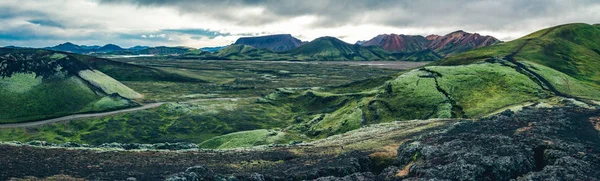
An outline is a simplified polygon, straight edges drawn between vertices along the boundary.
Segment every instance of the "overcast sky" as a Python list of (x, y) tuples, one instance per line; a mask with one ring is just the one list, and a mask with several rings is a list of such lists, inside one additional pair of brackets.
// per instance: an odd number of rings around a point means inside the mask
[(0, 46), (14, 45), (32, 47), (41, 47), (50, 46), (69, 41), (77, 44), (94, 45), (102, 45), (112, 43), (125, 47), (137, 45), (161, 45), (199, 47), (229, 45), (242, 36), (248, 36), (274, 34), (290, 34), (304, 41), (309, 41), (321, 36), (334, 36), (350, 43), (371, 38), (379, 34), (409, 34), (420, 35), (437, 34), (442, 35), (458, 30), (494, 36), (505, 41), (511, 40), (525, 35), (533, 31), (547, 27), (567, 23), (580, 22), (593, 24), (600, 23), (600, 0), (395, 0), (222, 0), (36, 0), (2, 0), (0, 4)]

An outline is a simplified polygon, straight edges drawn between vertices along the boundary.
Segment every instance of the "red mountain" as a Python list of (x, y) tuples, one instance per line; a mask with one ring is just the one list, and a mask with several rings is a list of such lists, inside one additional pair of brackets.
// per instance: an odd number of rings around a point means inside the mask
[(429, 49), (443, 56), (446, 56), (470, 50), (476, 48), (487, 46), (500, 42), (499, 40), (491, 36), (482, 36), (476, 33), (468, 33), (461, 30), (459, 31), (453, 32), (444, 36), (434, 35), (430, 35), (426, 37), (420, 36), (389, 34), (379, 35), (360, 45), (363, 46), (378, 46), (390, 52), (414, 52)]
[(422, 50), (426, 49), (426, 45), (430, 43), (425, 37), (419, 36), (402, 35), (392, 34), (385, 34), (383, 35), (379, 35), (368, 41), (362, 44), (362, 46), (377, 46), (381, 47), (386, 50), (392, 52), (413, 52)]
[(462, 52), (481, 47), (486, 46), (492, 45), (500, 42), (501, 41), (491, 36), (482, 36), (476, 33), (469, 33), (459, 30), (446, 35), (441, 37), (437, 37), (430, 35), (427, 39), (433, 39), (426, 47), (438, 53), (446, 56)]

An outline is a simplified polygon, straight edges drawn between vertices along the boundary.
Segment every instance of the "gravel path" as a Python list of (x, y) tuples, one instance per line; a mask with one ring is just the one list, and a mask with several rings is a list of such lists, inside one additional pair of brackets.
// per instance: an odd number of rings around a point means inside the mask
[[(118, 114), (137, 111), (142, 110), (156, 108), (168, 102), (160, 102), (154, 103), (146, 104), (140, 107), (137, 107), (107, 112), (97, 113), (93, 113), (77, 114), (61, 117), (43, 120), (30, 122), (18, 123), (0, 124), (0, 128), (9, 128), (26, 127), (37, 126), (52, 123), (88, 118), (92, 118), (109, 116)], [(189, 103), (205, 101), (218, 100), (229, 100), (234, 101), (242, 98), (213, 98), (211, 99), (196, 99), (183, 102), (185, 103)]]

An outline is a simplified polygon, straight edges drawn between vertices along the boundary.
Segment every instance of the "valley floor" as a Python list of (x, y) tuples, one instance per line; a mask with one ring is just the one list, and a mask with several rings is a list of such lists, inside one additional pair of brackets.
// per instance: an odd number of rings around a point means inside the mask
[[(0, 149), (4, 156), (0, 157), (0, 179), (20, 178), (35, 179), (53, 179), (124, 180), (134, 178), (138, 180), (180, 179), (204, 179), (235, 178), (245, 180), (301, 180), (305, 179), (336, 180), (340, 179), (353, 180), (415, 179), (506, 180), (510, 179), (525, 180), (533, 179), (552, 180), (594, 180), (600, 177), (600, 138), (598, 124), (599, 111), (566, 105), (566, 107), (544, 108), (527, 107), (522, 111), (515, 113), (507, 111), (491, 117), (478, 120), (421, 120), (378, 124), (321, 140), (297, 145), (262, 147), (247, 149), (221, 150), (188, 150), (176, 151), (142, 150), (120, 151), (116, 149), (63, 148), (57, 147), (50, 148), (10, 143), (1, 144)], [(458, 174), (458, 168), (471, 174)], [(451, 144), (459, 144), (464, 146), (454, 148)]]

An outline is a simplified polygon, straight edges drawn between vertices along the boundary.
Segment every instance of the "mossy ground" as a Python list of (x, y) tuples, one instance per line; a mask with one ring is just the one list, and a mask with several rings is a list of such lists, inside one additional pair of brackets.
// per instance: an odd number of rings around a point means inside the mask
[(101, 88), (104, 93), (109, 94), (118, 94), (126, 98), (133, 99), (138, 99), (143, 97), (142, 95), (136, 92), (130, 88), (124, 85), (120, 82), (110, 77), (99, 71), (84, 70), (79, 72), (79, 76), (83, 79), (96, 87)]
[(173, 142), (183, 142), (200, 143), (213, 137), (239, 131), (276, 128), (288, 125), (291, 118), (289, 108), (273, 106), (268, 104), (254, 104), (255, 98), (248, 99), (204, 101), (192, 103), (168, 103), (154, 110), (146, 110), (97, 119), (87, 119), (47, 125), (30, 128), (7, 128), (0, 131), (0, 139), (5, 141), (14, 140), (24, 141), (41, 140), (54, 143), (71, 142), (93, 144), (98, 144), (114, 142), (127, 143), (150, 143)]
[[(13, 123), (62, 116), (70, 114), (91, 111), (86, 106), (101, 100), (103, 96), (98, 95), (84, 83), (84, 81), (74, 76), (63, 75), (59, 75), (47, 78), (35, 77), (35, 74), (18, 74), (10, 78), (0, 79), (0, 100), (2, 100), (0, 107), (1, 112), (0, 117), (0, 123)], [(127, 104), (117, 104), (113, 103), (109, 105), (105, 104), (99, 107), (95, 107), (93, 111), (101, 111), (101, 108), (112, 109), (129, 105)]]
[(536, 63), (528, 62), (524, 63), (532, 68), (529, 68), (547, 79), (557, 90), (565, 94), (583, 98), (595, 100), (600, 100), (600, 85), (590, 83), (576, 79), (566, 74), (550, 68), (545, 66), (542, 66)]
[[(251, 97), (234, 102), (225, 100), (205, 101), (190, 103), (170, 103), (156, 109), (142, 111), (97, 119), (81, 120), (30, 128), (1, 129), (0, 134), (1, 140), (18, 140), (22, 141), (41, 140), (58, 143), (69, 141), (80, 143), (100, 144), (107, 142), (134, 142), (143, 143), (176, 142), (182, 141), (196, 143), (200, 143), (214, 137), (240, 131), (263, 129), (284, 128), (299, 120), (327, 111), (335, 111), (347, 101), (361, 95), (348, 96), (325, 92), (316, 92), (317, 96), (302, 96), (301, 91), (290, 91), (291, 95), (282, 95), (288, 102), (270, 101), (262, 102), (255, 97), (265, 95), (279, 87), (296, 87), (335, 86), (340, 90), (348, 87), (346, 83), (367, 78), (392, 74), (399, 71), (351, 64), (289, 63), (212, 61), (206, 62), (190, 61), (172, 62), (172, 60), (128, 60), (138, 64), (162, 66), (155, 68), (179, 75), (209, 81), (205, 82), (156, 81), (124, 81), (124, 84), (145, 95), (143, 101), (153, 102), (158, 101), (184, 101), (194, 99), (222, 97)], [(98, 102), (87, 104), (86, 110), (94, 110), (119, 101), (110, 99), (100, 99)], [(355, 84), (352, 89), (361, 89), (375, 85), (370, 83), (366, 85)], [(358, 127), (344, 129), (344, 132)], [(301, 98), (290, 98), (286, 96), (297, 97)]]
[[(230, 148), (236, 145), (244, 147), (264, 144), (288, 142), (295, 139), (303, 140), (293, 136), (280, 140), (264, 141), (265, 137), (261, 131), (241, 134), (230, 134), (235, 132), (279, 128), (291, 135), (306, 135), (309, 139), (321, 138), (344, 133), (372, 124), (417, 119), (469, 117), (479, 117), (509, 106), (546, 98), (550, 95), (528, 77), (518, 72), (510, 64), (490, 63), (482, 63), (470, 65), (450, 67), (430, 66), (407, 72), (387, 81), (381, 81), (379, 76), (373, 79), (321, 88), (281, 88), (259, 98), (240, 99), (236, 101), (222, 100), (206, 101), (190, 103), (168, 103), (154, 110), (148, 110), (98, 119), (84, 120), (25, 129), (21, 128), (2, 130), (0, 139), (25, 141), (42, 140), (53, 142), (73, 141), (78, 143), (99, 144), (107, 142), (144, 143), (175, 142), (185, 142), (200, 143), (212, 139), (213, 141), (205, 143), (211, 148)], [(171, 94), (182, 95), (176, 100), (224, 96), (194, 92), (200, 88), (187, 83), (175, 82), (137, 82), (140, 86), (148, 86), (148, 91), (156, 93), (162, 100)], [(277, 79), (265, 79), (265, 84), (251, 84), (266, 86), (281, 86), (280, 80), (289, 79), (288, 86), (313, 77), (288, 75), (295, 70), (275, 67), (276, 71), (289, 76)], [(182, 71), (191, 76), (207, 76), (194, 69), (199, 63), (183, 62), (182, 65), (188, 64), (193, 65)], [(211, 81), (222, 82), (234, 74), (238, 77), (246, 71), (227, 71)], [(239, 139), (246, 134), (256, 135), (255, 139)], [(245, 96), (256, 96), (256, 92), (246, 92)], [(335, 76), (325, 76), (320, 79), (342, 76), (336, 72)], [(227, 92), (231, 95), (241, 96), (240, 92)], [(257, 74), (258, 69), (250, 69), (253, 73), (245, 75)], [(274, 75), (273, 71), (259, 70)], [(160, 84), (167, 87), (151, 87)], [(248, 85), (242, 81), (237, 85)], [(177, 71), (174, 67), (168, 71)], [(264, 74), (254, 75), (264, 77)], [(326, 80), (312, 80), (318, 82)]]
[[(181, 75), (206, 82), (165, 81), (161, 80), (136, 80), (115, 78), (134, 90), (144, 95), (144, 101), (150, 102), (163, 101), (182, 101), (190, 99), (206, 97), (250, 97), (267, 95), (278, 88), (291, 87), (320, 87), (337, 86), (356, 81), (394, 74), (397, 70), (383, 68), (352, 63), (344, 64), (289, 62), (240, 61), (208, 61), (165, 59), (148, 59), (117, 59), (123, 62), (128, 62), (144, 66), (152, 66), (152, 68), (173, 74)], [(406, 63), (409, 68), (426, 64)], [(401, 62), (396, 62), (400, 65), (405, 65)]]
[(216, 137), (203, 142), (199, 144), (199, 148), (218, 149), (236, 148), (245, 147), (250, 147), (262, 145), (279, 144), (289, 144), (295, 142), (310, 140), (306, 137), (298, 134), (284, 132), (276, 130), (272, 130), (258, 129), (260, 130), (245, 131), (237, 132), (221, 136)]
[(499, 109), (503, 107), (529, 101), (533, 101), (549, 97), (549, 93), (545, 92), (540, 85), (537, 84), (526, 76), (514, 70), (514, 68), (495, 63), (483, 63), (464, 66), (445, 67), (441, 66), (437, 67), (426, 67), (426, 69), (439, 73), (438, 81), (441, 88), (448, 92), (451, 98), (456, 101), (456, 105), (462, 108), (466, 117), (478, 117)]

